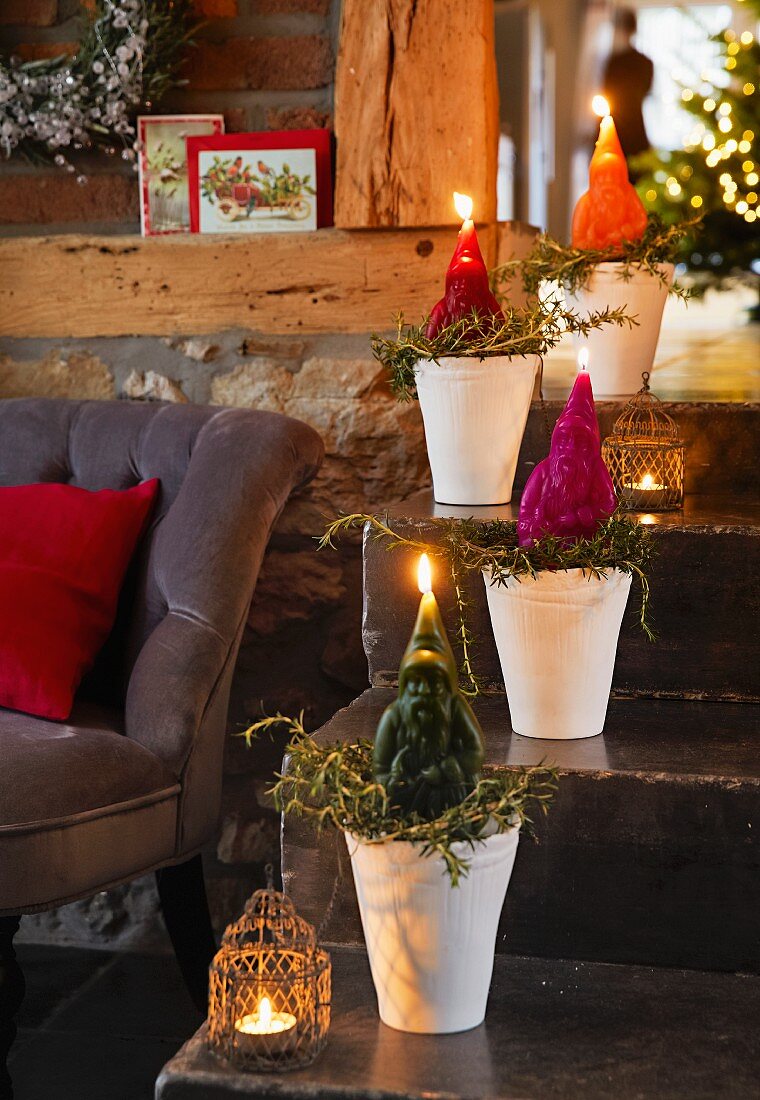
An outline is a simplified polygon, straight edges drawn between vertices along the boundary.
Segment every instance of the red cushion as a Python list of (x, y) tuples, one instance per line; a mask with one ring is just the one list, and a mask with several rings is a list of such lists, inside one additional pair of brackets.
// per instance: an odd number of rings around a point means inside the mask
[(67, 719), (72, 709), (74, 695), (84, 674), (93, 663), (113, 626), (120, 589), (135, 547), (146, 526), (158, 490), (159, 480), (153, 479), (124, 491), (106, 489), (93, 492), (65, 484), (49, 483), (0, 488), (0, 705), (50, 719)]

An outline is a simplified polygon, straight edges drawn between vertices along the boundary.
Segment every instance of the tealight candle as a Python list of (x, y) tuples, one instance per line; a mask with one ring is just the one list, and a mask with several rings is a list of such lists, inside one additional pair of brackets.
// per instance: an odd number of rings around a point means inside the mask
[(625, 494), (626, 498), (626, 507), (630, 510), (638, 511), (647, 513), (658, 510), (665, 495), (666, 485), (656, 479), (652, 473), (648, 472), (642, 475), (640, 480), (631, 482), (630, 487)]
[(655, 482), (653, 475), (649, 473), (645, 473), (640, 482), (635, 482), (631, 485), (633, 490), (650, 491), (662, 491), (665, 485)]
[(256, 1011), (235, 1021), (238, 1045), (251, 1053), (265, 1057), (288, 1052), (294, 1049), (297, 1041), (296, 1017), (290, 1013), (273, 1011), (269, 997), (263, 996)]

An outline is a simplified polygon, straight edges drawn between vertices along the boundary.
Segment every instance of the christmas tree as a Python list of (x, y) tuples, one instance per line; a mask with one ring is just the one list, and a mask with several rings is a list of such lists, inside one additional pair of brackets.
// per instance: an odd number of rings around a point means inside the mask
[[(717, 73), (706, 74), (698, 88), (682, 87), (681, 105), (694, 116), (694, 126), (682, 150), (663, 152), (648, 151), (631, 163), (638, 175), (637, 186), (647, 209), (656, 212), (669, 224), (705, 215), (698, 235), (685, 240), (682, 259), (694, 277), (696, 291), (731, 281), (757, 285), (760, 281), (760, 114), (760, 46), (750, 30), (740, 32), (729, 27), (712, 38), (718, 48)], [(760, 15), (760, 0), (744, 0), (744, 6)]]

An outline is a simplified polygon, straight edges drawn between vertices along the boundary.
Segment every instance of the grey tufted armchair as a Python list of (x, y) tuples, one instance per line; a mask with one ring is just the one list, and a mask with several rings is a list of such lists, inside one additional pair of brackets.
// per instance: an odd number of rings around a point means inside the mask
[(205, 1003), (205, 971), (214, 948), (198, 851), (215, 831), (220, 804), (223, 748), (230, 684), (247, 612), (270, 531), (291, 492), (315, 475), (323, 456), (321, 440), (311, 428), (285, 416), (255, 411), (136, 403), (28, 399), (0, 401), (0, 486), (53, 480), (88, 488), (126, 488), (146, 478), (160, 478), (160, 494), (148, 534), (142, 542), (123, 591), (116, 627), (80, 693), (68, 723), (51, 722), (0, 708), (0, 1098), (13, 1095), (4, 1060), (15, 1035), (14, 1016), (23, 997), (23, 981), (11, 944), (22, 914), (55, 907), (156, 870), (165, 920), (188, 985), (200, 1008)]

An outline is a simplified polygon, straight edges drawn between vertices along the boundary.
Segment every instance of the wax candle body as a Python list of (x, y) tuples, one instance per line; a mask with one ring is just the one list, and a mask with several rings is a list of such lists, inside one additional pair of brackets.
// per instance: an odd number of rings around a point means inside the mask
[(519, 545), (529, 546), (546, 534), (559, 537), (569, 542), (582, 538), (592, 538), (601, 523), (613, 513), (617, 503), (610, 475), (601, 457), (601, 443), (589, 373), (583, 370), (578, 373), (568, 401), (554, 428), (549, 455), (538, 464), (528, 480), (521, 499), (518, 523)]
[(452, 259), (447, 271), (444, 296), (432, 309), (426, 332), (427, 338), (433, 338), (441, 329), (472, 314), (474, 309), (482, 317), (492, 316), (499, 324), (504, 321), (504, 315), (498, 302), (490, 289), (487, 271), (479, 246), (474, 223), (469, 217), (463, 223)]
[(413, 632), (400, 665), (398, 698), (387, 707), (380, 720), (375, 738), (373, 769), (375, 777), (385, 788), (393, 804), (430, 820), (464, 799), (478, 782), (483, 759), (482, 732), (468, 702), (459, 692), (456, 661), (447, 636), (427, 570), (427, 556), (423, 555), (420, 565), (420, 587), (423, 592)]
[(594, 250), (606, 250), (623, 242), (640, 240), (646, 228), (647, 215), (639, 196), (629, 180), (626, 160), (611, 116), (607, 115), (601, 121), (599, 135), (589, 169), (589, 189), (579, 199), (574, 212), (572, 227), (572, 247)]

